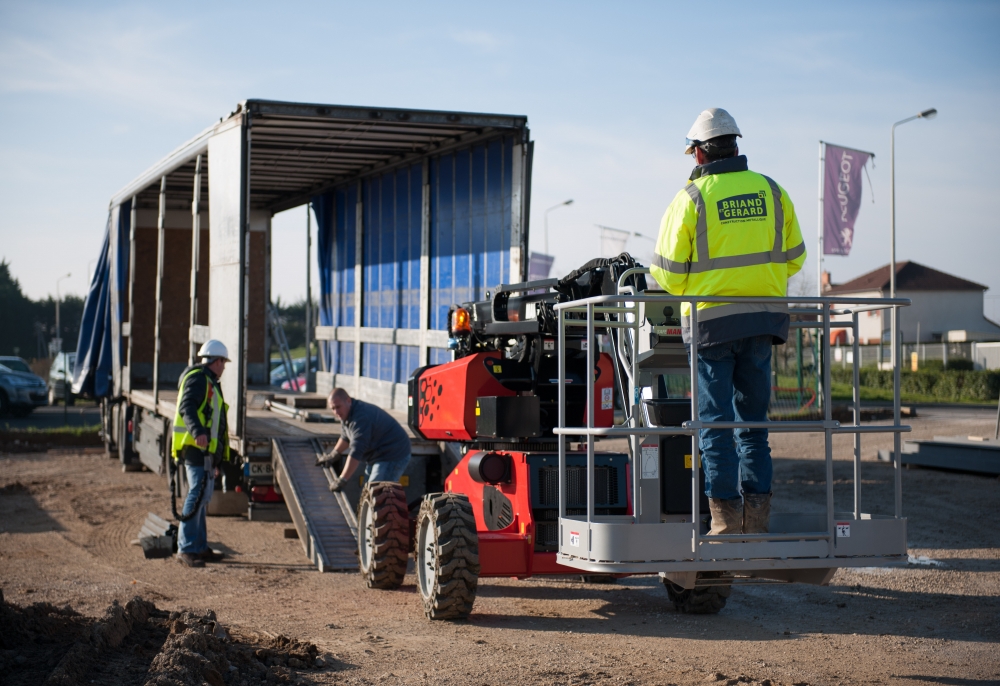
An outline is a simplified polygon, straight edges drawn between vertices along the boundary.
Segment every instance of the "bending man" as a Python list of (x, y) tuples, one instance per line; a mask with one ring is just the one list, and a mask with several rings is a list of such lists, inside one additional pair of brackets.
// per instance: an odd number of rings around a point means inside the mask
[(365, 479), (370, 482), (386, 481), (398, 483), (411, 457), (411, 444), (408, 436), (400, 424), (381, 408), (358, 399), (352, 399), (343, 388), (335, 388), (328, 398), (328, 406), (342, 423), (342, 434), (334, 449), (334, 453), (323, 461), (328, 461), (346, 453), (346, 460), (338, 480), (330, 486), (332, 491), (340, 491), (348, 480), (355, 474), (361, 463), (365, 463)]

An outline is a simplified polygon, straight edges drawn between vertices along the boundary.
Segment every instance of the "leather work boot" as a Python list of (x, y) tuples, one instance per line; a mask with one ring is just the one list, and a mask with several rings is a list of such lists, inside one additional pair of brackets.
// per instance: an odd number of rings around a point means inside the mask
[(196, 567), (204, 567), (206, 562), (198, 555), (187, 553), (178, 553), (177, 558), (181, 563), (189, 567), (195, 568)]
[(225, 556), (223, 552), (214, 550), (210, 548), (196, 555), (198, 558), (204, 562), (220, 562)]
[(710, 535), (729, 534), (741, 533), (744, 515), (743, 499), (738, 498), (729, 500), (715, 499), (709, 499), (711, 518), (711, 524)]
[(750, 534), (769, 533), (770, 505), (772, 493), (766, 494), (744, 494), (744, 505), (742, 529), (742, 533)]

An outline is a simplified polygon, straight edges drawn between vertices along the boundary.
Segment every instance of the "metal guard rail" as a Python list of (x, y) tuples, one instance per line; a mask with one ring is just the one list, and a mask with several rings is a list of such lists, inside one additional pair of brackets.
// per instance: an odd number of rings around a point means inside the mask
[[(590, 526), (595, 518), (595, 436), (629, 437), (631, 441), (633, 522), (637, 522), (640, 470), (636, 464), (641, 437), (656, 435), (692, 435), (692, 512), (694, 561), (700, 560), (702, 543), (733, 541), (827, 540), (829, 558), (834, 557), (835, 545), (832, 438), (833, 434), (854, 434), (854, 520), (860, 520), (860, 434), (893, 432), (894, 519), (902, 519), (901, 433), (911, 431), (909, 426), (901, 425), (899, 337), (899, 308), (912, 304), (907, 298), (861, 298), (848, 300), (852, 307), (834, 308), (835, 302), (846, 303), (844, 298), (816, 297), (742, 297), (653, 295), (636, 292), (624, 283), (630, 275), (649, 272), (647, 268), (633, 268), (622, 274), (618, 282), (619, 294), (593, 297), (557, 304), (554, 309), (558, 312), (558, 425), (554, 432), (558, 437), (559, 485), (559, 519), (566, 519), (566, 436), (582, 435), (587, 436), (587, 495), (586, 522)], [(714, 422), (688, 421), (677, 427), (639, 426), (641, 392), (636, 383), (638, 376), (637, 340), (641, 324), (639, 303), (679, 302), (691, 304), (689, 324), (692, 333), (698, 330), (698, 303), (778, 304), (786, 307), (791, 315), (819, 316), (819, 320), (792, 322), (794, 328), (822, 328), (822, 345), (824, 419), (820, 421), (768, 422)], [(699, 452), (698, 431), (703, 428), (764, 428), (776, 432), (823, 432), (825, 445), (827, 531), (784, 534), (705, 536), (700, 533)], [(854, 425), (843, 426), (831, 417), (830, 332), (832, 327), (853, 329), (853, 360), (859, 360), (858, 317), (859, 312), (891, 309), (891, 343), (893, 366), (893, 425), (860, 427), (860, 397), (859, 366), (856, 362), (852, 371)], [(586, 326), (587, 368), (594, 368), (595, 328), (630, 330), (632, 353), (628, 356), (623, 335), (619, 337), (618, 355), (623, 364), (630, 362), (629, 377), (632, 404), (628, 421), (632, 426), (594, 427), (594, 374), (587, 374), (587, 427), (567, 427), (565, 413), (566, 347), (566, 326)], [(697, 365), (691, 363), (691, 404), (696, 413), (698, 406)], [(698, 336), (690, 336), (689, 359), (697, 358)], [(619, 321), (595, 321), (595, 314), (620, 316)], [(832, 322), (831, 315), (849, 315), (851, 322)], [(568, 313), (586, 313), (586, 319), (567, 319)]]

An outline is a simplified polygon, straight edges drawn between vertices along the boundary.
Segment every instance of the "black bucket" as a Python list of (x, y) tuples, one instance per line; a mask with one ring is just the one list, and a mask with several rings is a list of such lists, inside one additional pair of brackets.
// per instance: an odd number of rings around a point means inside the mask
[(678, 427), (684, 422), (692, 419), (691, 398), (666, 398), (664, 399), (648, 399), (644, 401), (646, 405), (650, 421), (656, 426), (663, 427)]

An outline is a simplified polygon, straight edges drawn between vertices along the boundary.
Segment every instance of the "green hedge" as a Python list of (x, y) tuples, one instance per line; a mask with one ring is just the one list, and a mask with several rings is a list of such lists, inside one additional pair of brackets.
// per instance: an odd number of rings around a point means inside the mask
[[(949, 370), (945, 371), (901, 371), (901, 392), (934, 396), (944, 401), (996, 401), (1000, 395), (1000, 371), (970, 371)], [(891, 391), (893, 387), (893, 372), (889, 370), (880, 370), (873, 368), (862, 368), (860, 372), (860, 383), (862, 387), (887, 390)], [(852, 383), (853, 373), (851, 369), (833, 367), (830, 372), (832, 381), (842, 383)]]

